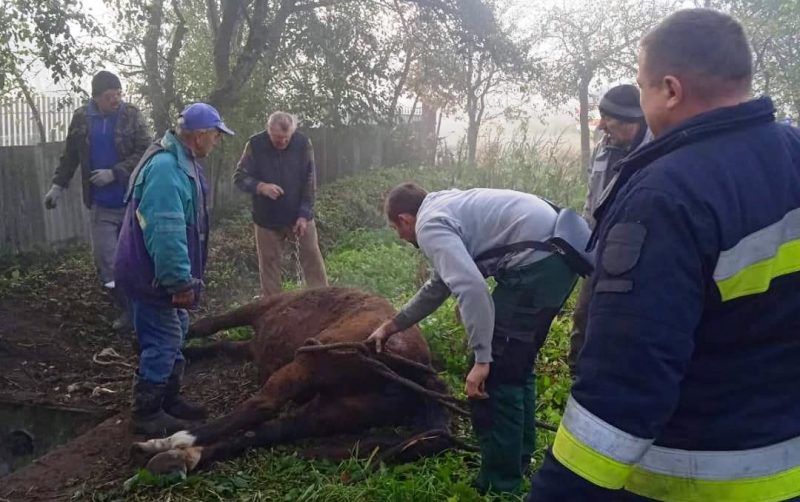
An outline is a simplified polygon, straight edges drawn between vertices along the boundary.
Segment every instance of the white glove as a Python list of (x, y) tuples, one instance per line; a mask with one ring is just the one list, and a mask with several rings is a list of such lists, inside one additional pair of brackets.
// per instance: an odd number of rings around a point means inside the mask
[(90, 178), (90, 182), (98, 187), (102, 187), (114, 182), (115, 178), (114, 173), (112, 169), (100, 169), (92, 172)]
[(52, 209), (56, 207), (59, 200), (64, 190), (64, 188), (58, 185), (53, 184), (50, 189), (45, 196), (44, 202), (47, 209)]

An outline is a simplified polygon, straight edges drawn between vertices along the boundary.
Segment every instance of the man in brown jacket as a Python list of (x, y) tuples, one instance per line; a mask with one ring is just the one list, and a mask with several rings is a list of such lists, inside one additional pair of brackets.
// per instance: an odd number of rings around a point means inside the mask
[(113, 329), (119, 330), (130, 326), (127, 302), (122, 293), (115, 288), (113, 268), (117, 241), (125, 210), (124, 198), (130, 174), (149, 145), (151, 136), (142, 113), (133, 105), (122, 101), (121, 83), (117, 76), (107, 71), (100, 71), (92, 78), (92, 99), (74, 112), (68, 131), (65, 147), (44, 202), (48, 209), (55, 208), (80, 164), (84, 205), (90, 209), (92, 246), (94, 260), (104, 287), (108, 289), (122, 313), (113, 323)]

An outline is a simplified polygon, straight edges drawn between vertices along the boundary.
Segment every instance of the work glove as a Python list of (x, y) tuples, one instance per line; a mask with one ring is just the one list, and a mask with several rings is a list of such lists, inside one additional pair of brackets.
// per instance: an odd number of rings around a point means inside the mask
[(64, 188), (58, 185), (53, 184), (45, 196), (44, 202), (46, 209), (54, 209), (57, 205), (58, 201), (60, 198), (64, 189)]
[(101, 169), (93, 171), (90, 177), (90, 182), (96, 186), (103, 187), (115, 181), (115, 177), (112, 169)]

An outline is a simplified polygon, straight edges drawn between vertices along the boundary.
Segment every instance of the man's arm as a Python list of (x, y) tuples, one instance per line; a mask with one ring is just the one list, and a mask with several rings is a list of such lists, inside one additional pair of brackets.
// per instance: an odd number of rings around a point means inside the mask
[(600, 238), (594, 290), (591, 303), (587, 339), (577, 366), (578, 379), (573, 389), (551, 453), (534, 479), (529, 501), (572, 500), (607, 500), (613, 497), (613, 491), (623, 488), (633, 468), (671, 417), (680, 397), (680, 385), (694, 351), (694, 334), (704, 310), (705, 281), (702, 251), (697, 237), (701, 231), (714, 243), (713, 224), (701, 209), (688, 207), (673, 195), (650, 189), (636, 189), (618, 202), (608, 228)]
[(86, 119), (83, 106), (74, 112), (69, 127), (64, 150), (61, 156), (52, 180), (52, 184), (57, 185), (63, 188), (67, 188), (80, 161), (80, 147), (87, 133), (86, 126)]
[(150, 161), (154, 163), (146, 172), (140, 202), (136, 214), (144, 235), (145, 246), (154, 263), (156, 282), (170, 293), (175, 293), (191, 288), (194, 284), (191, 275), (191, 264), (189, 256), (186, 229), (186, 217), (183, 200), (179, 189), (181, 181), (178, 170), (168, 164), (159, 165), (160, 160), (158, 156)]
[(491, 343), (494, 327), (494, 305), (484, 277), (465, 247), (460, 237), (445, 221), (434, 220), (425, 223), (416, 233), (420, 247), (432, 263), (436, 272), (443, 282), (456, 298), (468, 338), (469, 344), (475, 354), (475, 363), (488, 363), (492, 362)]
[(151, 136), (149, 132), (143, 115), (136, 107), (128, 105), (126, 109), (128, 113), (132, 113), (132, 130), (125, 131), (124, 134), (133, 134), (133, 148), (130, 154), (126, 158), (122, 159), (112, 168), (117, 181), (127, 184), (130, 176), (133, 170), (136, 166), (147, 149), (151, 141)]
[(306, 181), (301, 193), (301, 201), (298, 216), (307, 220), (313, 219), (313, 212), (316, 194), (316, 171), (313, 147), (310, 139), (308, 139), (305, 168), (306, 170)]
[(398, 332), (402, 331), (410, 327), (424, 319), (435, 311), (450, 296), (451, 292), (435, 271), (432, 276), (403, 307), (398, 314), (394, 317), (393, 322)]
[(255, 168), (250, 141), (248, 141), (245, 146), (244, 150), (233, 175), (234, 184), (242, 191), (252, 194), (257, 194), (259, 181), (255, 175)]

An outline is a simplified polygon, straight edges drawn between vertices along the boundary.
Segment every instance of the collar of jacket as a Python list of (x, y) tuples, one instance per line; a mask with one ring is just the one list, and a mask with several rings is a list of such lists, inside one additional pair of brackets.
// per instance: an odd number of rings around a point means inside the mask
[[(619, 163), (619, 174), (605, 192), (593, 216), (598, 222), (607, 210), (619, 191), (635, 173), (645, 168), (657, 159), (685, 146), (723, 133), (774, 121), (776, 116), (774, 106), (770, 97), (762, 97), (734, 106), (715, 109), (698, 115), (683, 122), (634, 152)], [(597, 238), (597, 229), (601, 226), (597, 224), (589, 245), (593, 246)]]
[(194, 161), (191, 153), (176, 136), (174, 131), (170, 130), (165, 133), (161, 140), (161, 145), (163, 149), (173, 154), (176, 158), (180, 167), (190, 178), (195, 179)]

